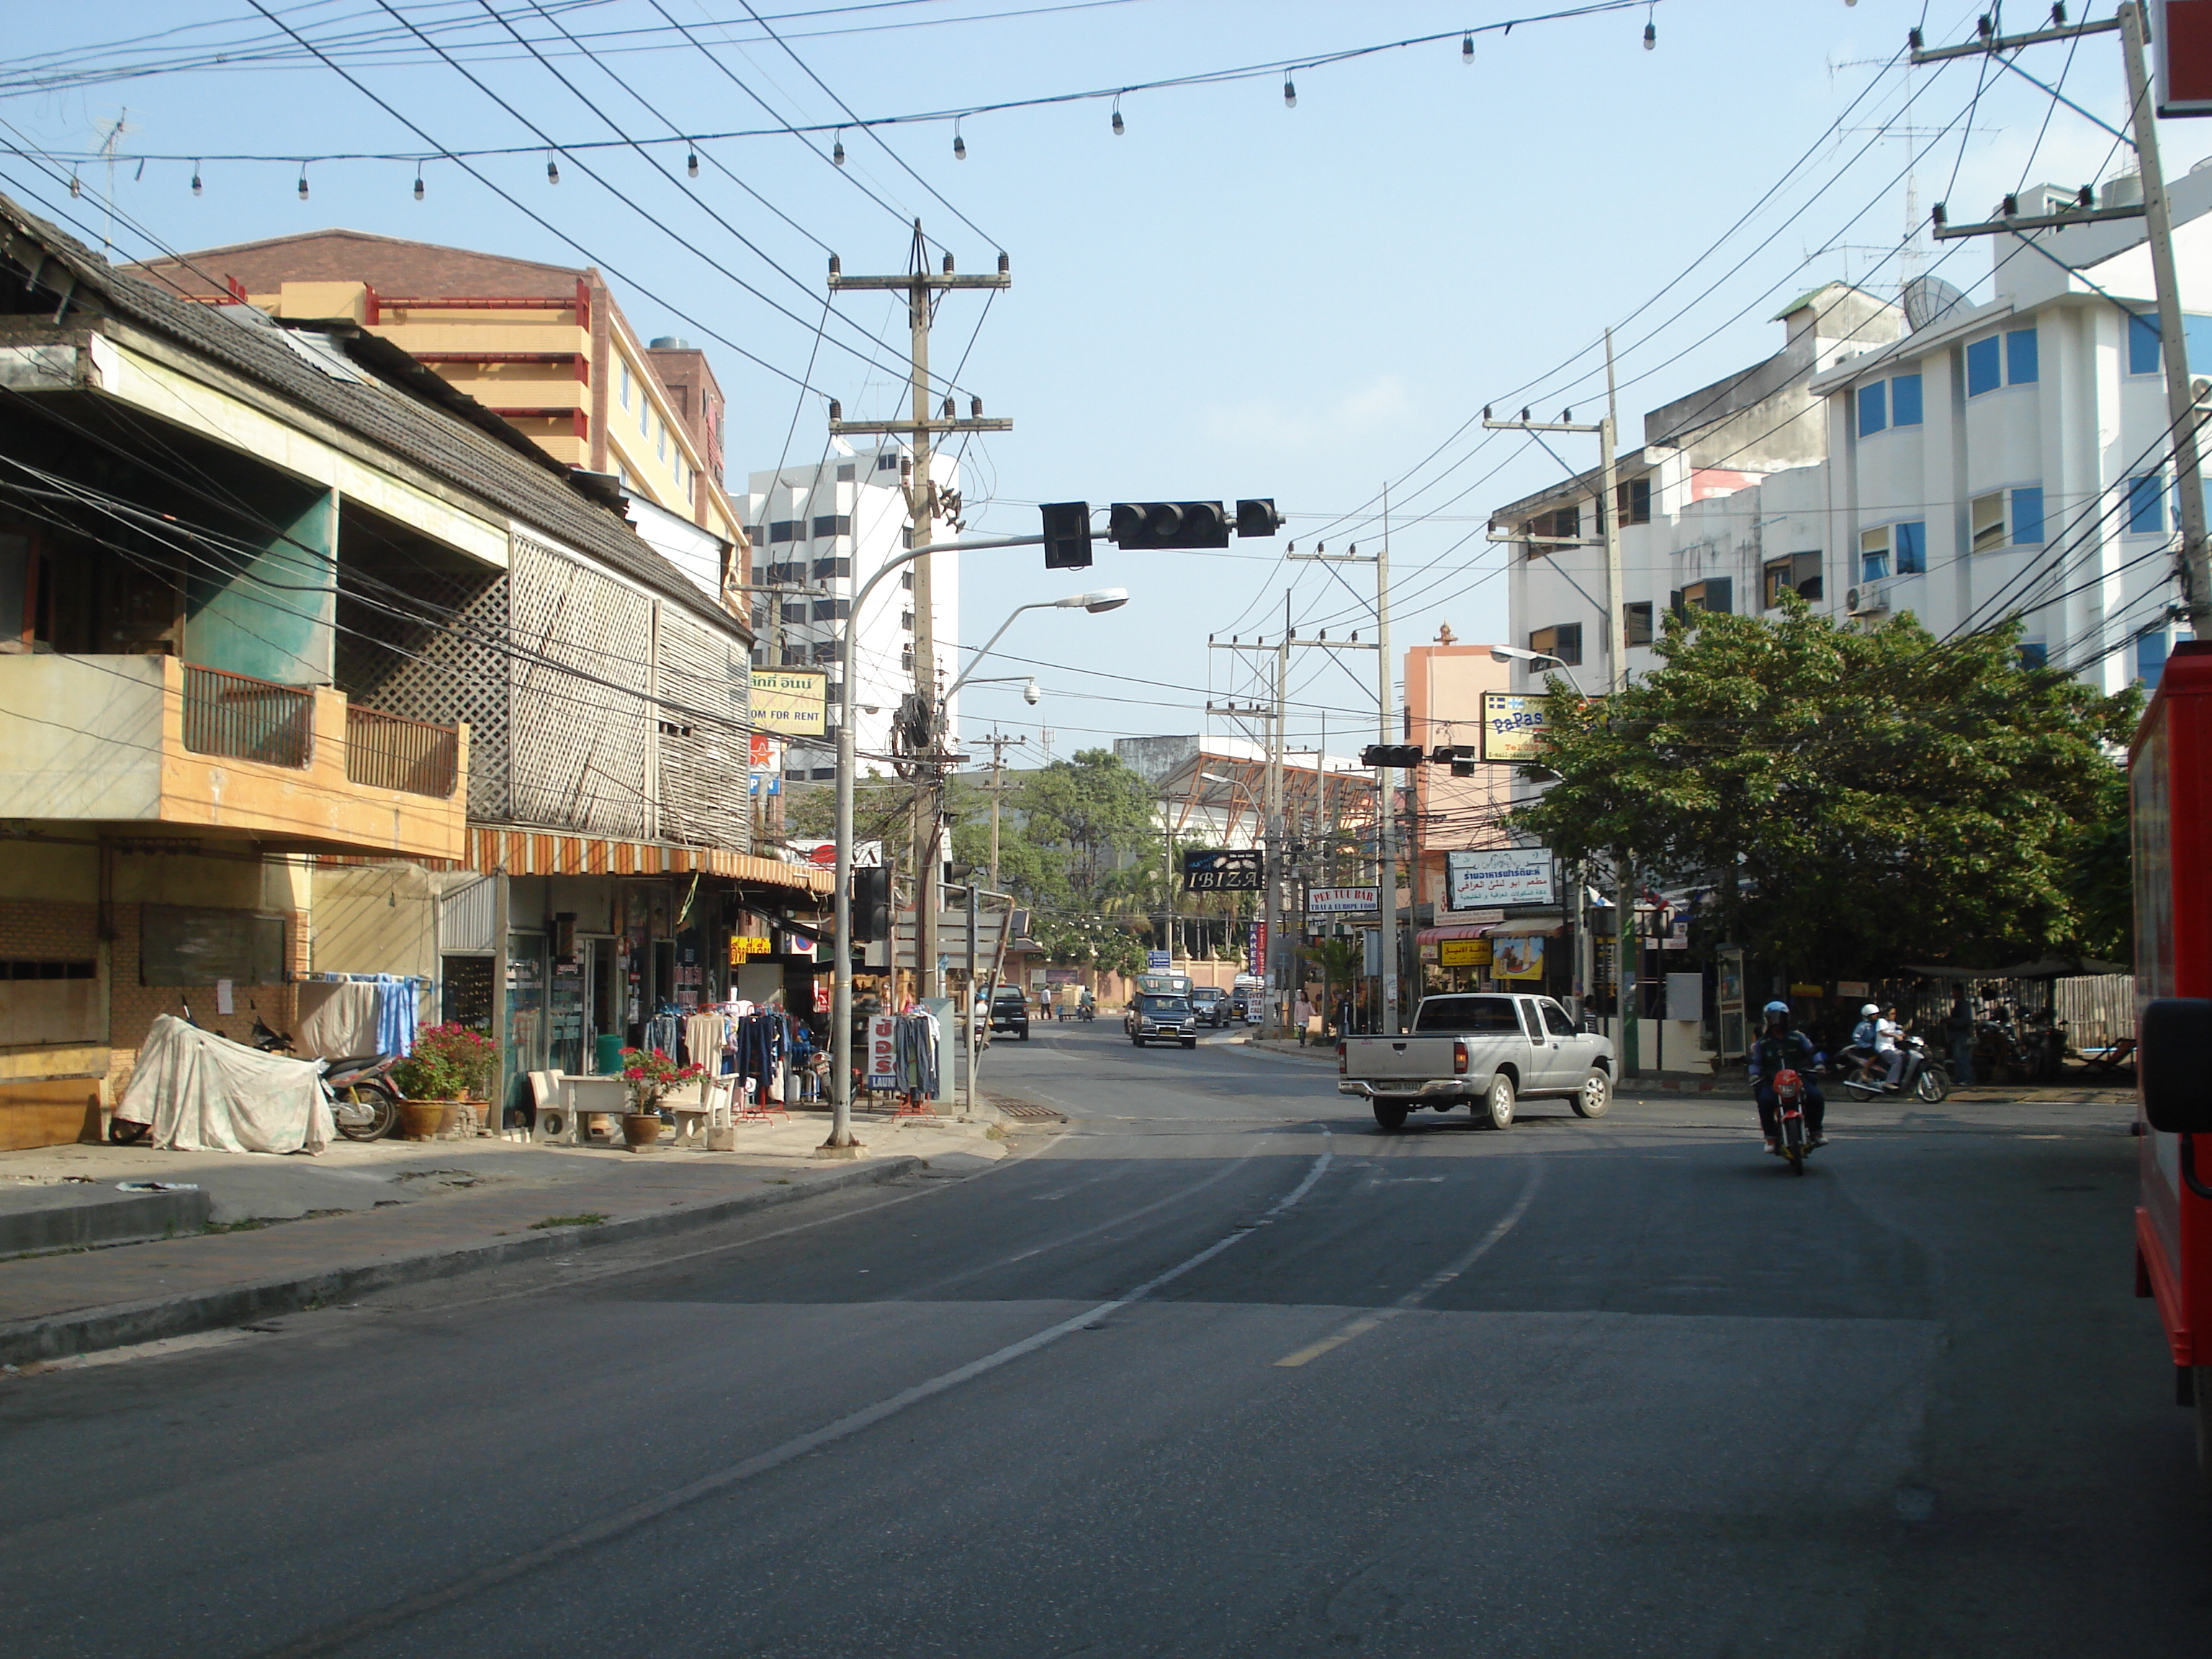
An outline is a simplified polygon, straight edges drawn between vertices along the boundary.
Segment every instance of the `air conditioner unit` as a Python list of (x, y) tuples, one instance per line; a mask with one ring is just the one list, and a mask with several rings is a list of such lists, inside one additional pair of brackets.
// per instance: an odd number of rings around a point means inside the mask
[(1846, 597), (1846, 609), (1850, 615), (1856, 617), (1879, 615), (1889, 611), (1889, 599), (1886, 586), (1880, 584), (1869, 584), (1850, 590)]

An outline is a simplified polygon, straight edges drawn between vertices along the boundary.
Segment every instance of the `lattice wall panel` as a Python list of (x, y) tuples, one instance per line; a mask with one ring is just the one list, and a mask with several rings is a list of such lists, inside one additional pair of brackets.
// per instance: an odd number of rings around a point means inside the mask
[(612, 836), (645, 836), (651, 828), (647, 770), (655, 730), (646, 697), (652, 648), (650, 601), (606, 577), (518, 536), (510, 572), (511, 622), (517, 657), (509, 668), (512, 820)]
[(350, 610), (361, 633), (377, 635), (374, 641), (340, 632), (339, 685), (359, 702), (397, 715), (442, 723), (465, 722), (470, 728), (468, 809), (471, 817), (496, 821), (508, 817), (510, 808), (508, 653), (501, 647), (508, 636), (508, 579), (498, 574), (479, 582), (420, 574), (409, 580), (434, 611), (452, 614), (451, 624), (434, 628), (389, 617), (357, 598), (349, 604), (342, 586), (339, 620), (345, 624)]
[(749, 737), (743, 726), (748, 717), (750, 682), (747, 657), (739, 642), (695, 622), (672, 605), (662, 605), (659, 626), (659, 743), (661, 835), (665, 840), (750, 851)]

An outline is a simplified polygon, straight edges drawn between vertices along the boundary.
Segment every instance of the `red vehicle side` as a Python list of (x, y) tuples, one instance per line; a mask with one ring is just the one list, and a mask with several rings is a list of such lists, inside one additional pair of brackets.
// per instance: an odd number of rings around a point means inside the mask
[(2212, 1480), (2212, 1155), (2198, 1168), (2196, 1130), (2212, 1130), (2212, 642), (2181, 644), (2169, 659), (2130, 749), (2130, 781), (2133, 862), (2141, 1204), (2136, 1212), (2137, 1292), (2155, 1299), (2176, 1369), (2178, 1401), (2197, 1411), (2199, 1466)]

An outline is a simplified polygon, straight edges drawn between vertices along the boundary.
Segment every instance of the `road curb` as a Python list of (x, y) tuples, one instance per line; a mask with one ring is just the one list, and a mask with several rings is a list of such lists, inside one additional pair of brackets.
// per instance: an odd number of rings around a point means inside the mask
[(926, 1159), (900, 1154), (778, 1187), (680, 1205), (593, 1226), (554, 1229), (514, 1237), (166, 1297), (75, 1310), (0, 1324), (0, 1363), (20, 1364), (182, 1335), (289, 1312), (334, 1298), (584, 1249), (601, 1248), (681, 1232), (842, 1188), (878, 1183), (925, 1166)]

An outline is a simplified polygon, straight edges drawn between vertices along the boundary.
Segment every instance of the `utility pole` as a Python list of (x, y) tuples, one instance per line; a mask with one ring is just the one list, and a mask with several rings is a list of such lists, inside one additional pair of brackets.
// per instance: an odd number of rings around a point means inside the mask
[(2144, 218), (2158, 316), (2179, 498), (2185, 607), (2193, 637), (2204, 639), (2212, 610), (2212, 560), (2208, 560), (2208, 533), (2197, 434), (2209, 413), (2200, 406), (2190, 371), (2172, 246), (2171, 206), (2163, 178), (2156, 127), (2157, 112), (2143, 56), (2149, 33), (2141, 0), (2124, 0), (2113, 18), (2004, 37), (1986, 30), (1974, 41), (1955, 46), (1923, 50), (1918, 29), (1910, 32), (1911, 61), (1915, 65), (1961, 57), (2014, 53), (2027, 46), (2118, 31), (2130, 106), (2130, 130), (2142, 191), (2142, 204), (2098, 207), (2087, 190), (2076, 207), (2022, 216), (2014, 198), (2006, 197), (2000, 217), (1982, 223), (1949, 226), (1944, 204), (1937, 204), (1933, 214), (1936, 240), (2060, 228), (2069, 224), (2137, 216)]
[[(916, 966), (919, 993), (927, 999), (941, 994), (938, 947), (945, 717), (939, 702), (931, 557), (936, 521), (948, 505), (931, 473), (934, 439), (937, 434), (1010, 431), (1012, 420), (982, 418), (980, 398), (973, 402), (969, 418), (957, 418), (950, 395), (933, 416), (928, 345), (935, 311), (942, 293), (953, 289), (1004, 289), (1011, 287), (1010, 262), (1002, 252), (995, 275), (957, 276), (952, 254), (944, 254), (941, 272), (931, 273), (921, 221), (914, 223), (909, 271), (902, 276), (846, 276), (836, 255), (830, 259), (830, 290), (902, 290), (908, 297), (910, 331), (910, 418), (905, 421), (846, 422), (837, 402), (830, 404), (830, 434), (904, 435), (912, 447), (912, 465), (903, 478), (914, 549), (922, 555), (913, 561), (915, 696), (918, 699), (917, 798), (913, 854), (916, 872)], [(845, 624), (848, 636), (861, 623), (857, 597)]]
[(993, 754), (989, 767), (992, 781), (985, 787), (991, 797), (988, 886), (995, 890), (1000, 887), (1000, 804), (1006, 786), (1002, 776), (1005, 769), (1004, 752), (1008, 746), (1025, 744), (1024, 736), (994, 732), (980, 740), (992, 747)]
[[(1486, 408), (1482, 422), (1486, 428), (1569, 434), (1597, 437), (1601, 456), (1595, 505), (1602, 534), (1606, 578), (1603, 627), (1609, 691), (1616, 696), (1627, 689), (1619, 520), (1616, 445), (1617, 398), (1610, 328), (1605, 333), (1608, 412), (1598, 423), (1575, 423), (1569, 410), (1556, 422), (1533, 421), (1525, 408), (1518, 419), (1495, 421)], [(1619, 1054), (1622, 1076), (1639, 1071), (1636, 1006), (1639, 939), (1636, 930), (1633, 858), (1628, 848), (1615, 848), (1615, 1005), (1620, 1031)], [(1489, 539), (1527, 544), (1544, 548), (1583, 548), (1589, 544), (1584, 537), (1530, 536), (1493, 532)]]
[[(1376, 860), (1376, 896), (1382, 962), (1381, 1030), (1393, 1033), (1399, 1029), (1400, 992), (1399, 921), (1396, 896), (1398, 854), (1394, 768), (1377, 768)], [(1378, 638), (1373, 642), (1361, 642), (1357, 629), (1348, 641), (1330, 641), (1325, 636), (1289, 641), (1295, 647), (1340, 650), (1374, 650), (1376, 653), (1377, 743), (1387, 747), (1397, 742), (1392, 732), (1395, 707), (1389, 639), (1389, 509), (1387, 484), (1383, 491), (1382, 544), (1372, 558), (1358, 555), (1356, 543), (1343, 555), (1328, 555), (1323, 545), (1310, 555), (1286, 550), (1288, 559), (1328, 562), (1372, 563), (1376, 568), (1376, 609)], [(1325, 755), (1316, 757), (1316, 775), (1320, 774)]]

